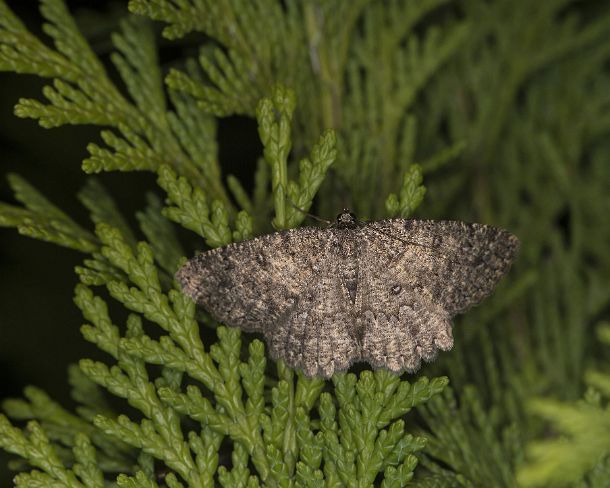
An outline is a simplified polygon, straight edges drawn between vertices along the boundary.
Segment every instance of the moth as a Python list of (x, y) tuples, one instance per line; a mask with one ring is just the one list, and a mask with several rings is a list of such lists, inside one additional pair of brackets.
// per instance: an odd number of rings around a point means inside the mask
[(422, 360), (431, 361), (439, 350), (449, 350), (453, 346), (452, 317), (464, 312), (490, 294), (500, 279), (507, 273), (518, 251), (520, 241), (508, 231), (483, 224), (448, 221), (401, 219), (362, 222), (345, 209), (329, 227), (305, 227), (277, 232), (201, 253), (186, 263), (175, 275), (183, 291), (221, 323), (248, 331), (257, 331), (264, 335), (272, 357), (303, 371), (306, 376), (329, 377), (358, 361), (369, 362), (373, 368), (385, 368), (397, 372), (418, 370)]

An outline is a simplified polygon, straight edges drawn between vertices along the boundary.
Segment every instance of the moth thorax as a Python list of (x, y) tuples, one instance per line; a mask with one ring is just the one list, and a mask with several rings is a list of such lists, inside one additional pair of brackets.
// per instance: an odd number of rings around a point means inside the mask
[(336, 220), (334, 226), (338, 228), (354, 228), (358, 227), (358, 220), (355, 214), (348, 209), (344, 209), (342, 212), (337, 215)]
[(357, 291), (359, 274), (358, 256), (359, 248), (358, 241), (346, 239), (338, 241), (339, 253), (342, 259), (342, 264), (340, 272), (341, 278), (349, 293), (351, 302), (355, 303)]

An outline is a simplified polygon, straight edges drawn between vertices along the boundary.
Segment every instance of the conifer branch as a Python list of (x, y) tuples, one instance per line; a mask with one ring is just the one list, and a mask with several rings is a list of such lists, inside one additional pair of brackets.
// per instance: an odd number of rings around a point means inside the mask
[[(559, 487), (568, 486), (582, 480), (589, 472), (595, 480), (595, 467), (605, 464), (603, 460), (610, 454), (610, 416), (608, 412), (608, 400), (610, 396), (610, 374), (591, 369), (585, 373), (585, 381), (590, 386), (583, 399), (576, 403), (568, 403), (550, 399), (537, 398), (529, 401), (531, 411), (551, 424), (562, 437), (542, 440), (535, 439), (528, 444), (527, 451), (528, 463), (521, 467), (518, 473), (518, 480), (524, 487), (539, 487), (551, 484)], [(610, 326), (604, 324), (597, 327), (597, 334), (602, 343), (610, 346)]]
[(386, 209), (389, 215), (395, 216), (398, 215), (403, 218), (408, 218), (419, 205), (422, 201), (426, 191), (425, 187), (421, 184), (423, 180), (421, 167), (418, 165), (412, 165), (404, 175), (402, 187), (398, 196), (392, 192), (386, 199)]
[(163, 209), (161, 201), (155, 194), (149, 193), (147, 196), (148, 204), (145, 210), (136, 214), (138, 221), (143, 232), (151, 246), (154, 255), (161, 268), (171, 276), (173, 276), (178, 268), (185, 253), (182, 248), (179, 242), (174, 228), (169, 220), (163, 216)]
[(87, 253), (95, 251), (98, 247), (99, 243), (94, 235), (81, 227), (66, 214), (49, 201), (32, 186), (19, 176), (13, 174), (8, 176), (9, 182), (15, 194), (15, 198), (25, 206), (19, 207), (7, 204), (0, 203), (0, 226), (9, 227), (16, 227), (20, 234), (46, 241)]
[[(433, 475), (444, 479), (449, 486), (460, 482), (463, 486), (485, 486), (489, 484), (499, 486), (515, 486), (513, 467), (517, 462), (519, 434), (510, 425), (504, 428), (501, 435), (496, 435), (495, 430), (500, 428), (498, 419), (493, 417), (493, 412), (485, 411), (479, 393), (471, 386), (463, 389), (459, 404), (451, 388), (446, 388), (442, 395), (433, 398), (427, 403), (418, 408), (433, 435), (429, 438), (424, 450), (428, 456), (422, 460)], [(439, 460), (439, 465), (431, 461)]]
[(264, 148), (265, 159), (271, 167), (271, 187), (274, 199), (275, 215), (273, 222), (274, 228), (281, 229), (294, 227), (304, 220), (304, 214), (311, 206), (313, 199), (323, 180), (328, 169), (336, 157), (336, 139), (334, 131), (326, 131), (312, 150), (310, 158), (302, 159), (299, 166), (299, 183), (288, 179), (288, 159), (292, 147), (291, 136), (291, 122), (296, 103), (293, 92), (282, 87), (276, 87), (271, 98), (262, 99), (257, 108), (257, 117), (259, 125), (259, 132)]
[(207, 197), (200, 188), (192, 187), (185, 177), (178, 177), (169, 166), (162, 166), (159, 170), (158, 184), (167, 192), (169, 202), (173, 205), (165, 208), (162, 213), (171, 220), (196, 233), (205, 239), (210, 248), (225, 245), (231, 242), (231, 232), (228, 225), (228, 214), (219, 201), (213, 201), (211, 208), (207, 202)]
[(67, 124), (91, 124), (114, 127), (119, 133), (105, 129), (101, 135), (107, 147), (89, 144), (90, 157), (83, 162), (83, 169), (88, 172), (146, 170), (156, 171), (161, 164), (170, 164), (180, 173), (186, 175), (216, 198), (230, 206), (226, 193), (220, 184), (214, 156), (205, 158), (204, 169), (212, 169), (211, 174), (204, 174), (186, 153), (172, 127), (181, 132), (180, 122), (167, 110), (162, 80), (151, 30), (144, 21), (134, 18), (121, 23), (122, 32), (112, 37), (118, 51), (112, 55), (112, 60), (120, 73), (135, 104), (130, 103), (110, 80), (105, 69), (80, 32), (62, 0), (44, 0), (41, 4), (41, 12), (47, 21), (44, 29), (55, 41), (56, 52), (45, 46), (32, 35), (3, 2), (0, 4), (6, 20), (0, 27), (0, 69), (8, 69), (53, 78), (53, 84), (45, 87), (42, 92), (50, 103), (44, 104), (36, 100), (22, 99), (15, 108), (16, 116), (36, 118), (43, 127), (49, 128)]
[[(63, 464), (54, 448), (37, 422), (32, 421), (27, 424), (27, 435), (19, 429), (11, 425), (4, 415), (0, 415), (0, 445), (3, 449), (27, 459), (34, 466), (42, 471), (33, 471), (28, 474), (23, 473), (16, 477), (15, 482), (16, 486), (63, 486), (71, 488), (82, 488), (86, 486), (77, 479), (75, 472), (69, 469)], [(80, 462), (89, 466), (90, 471), (80, 468), (81, 473), (91, 478), (96, 482), (95, 487), (104, 486), (97, 483), (101, 476), (101, 472), (91, 465), (96, 460), (91, 458), (92, 451), (86, 447), (88, 441), (84, 435), (79, 435), (79, 445), (73, 452)]]

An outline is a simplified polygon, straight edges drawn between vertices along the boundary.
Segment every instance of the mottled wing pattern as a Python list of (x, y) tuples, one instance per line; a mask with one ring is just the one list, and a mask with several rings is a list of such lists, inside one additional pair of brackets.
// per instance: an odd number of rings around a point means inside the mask
[(280, 319), (266, 337), (273, 357), (284, 359), (290, 366), (299, 368), (308, 376), (319, 376), (328, 378), (338, 371), (346, 370), (359, 355), (359, 346), (353, 334), (353, 325), (355, 321), (354, 309), (345, 283), (340, 277), (346, 266), (345, 257), (340, 251), (341, 247), (335, 229), (327, 229), (324, 239), (325, 248), (317, 255), (317, 273), (304, 284), (303, 291), (292, 308)]
[(176, 276), (184, 291), (222, 323), (252, 331), (259, 331), (264, 334), (273, 357), (283, 359), (292, 367), (302, 369), (310, 376), (330, 376), (334, 371), (347, 368), (356, 346), (349, 332), (353, 323), (353, 313), (347, 292), (337, 278), (342, 262), (336, 254), (336, 236), (332, 229), (308, 227), (284, 231), (233, 244), (199, 254), (180, 269)]
[(325, 251), (326, 233), (322, 228), (300, 228), (261, 236), (253, 239), (235, 243), (199, 254), (178, 271), (176, 277), (182, 286), (184, 292), (205, 308), (219, 321), (251, 331), (263, 331), (270, 324), (275, 322), (285, 315), (287, 309), (292, 308), (303, 291), (304, 285), (319, 273), (319, 255)]
[[(303, 370), (306, 375), (327, 377), (348, 367), (354, 360), (366, 360), (376, 367), (384, 367), (396, 372), (417, 369), (422, 359), (431, 360), (439, 349), (446, 350), (452, 348), (451, 318), (487, 297), (509, 268), (518, 250), (518, 239), (504, 230), (484, 225), (459, 222), (394, 219), (357, 225), (354, 217), (354, 225), (325, 228), (302, 228), (267, 235), (203, 253), (189, 261), (176, 275), (185, 293), (202, 305), (218, 320), (228, 325), (261, 332), (265, 335), (272, 357), (284, 359), (288, 365)], [(341, 214), (349, 219), (352, 214)]]
[(362, 337), (362, 357), (375, 366), (397, 371), (418, 369), (421, 359), (430, 360), (434, 358), (438, 349), (447, 350), (452, 348), (451, 317), (464, 311), (490, 294), (499, 280), (508, 270), (517, 252), (519, 243), (516, 237), (506, 231), (486, 225), (447, 221), (426, 221), (393, 219), (368, 223), (361, 228), (362, 250), (360, 256), (357, 308), (358, 328)]

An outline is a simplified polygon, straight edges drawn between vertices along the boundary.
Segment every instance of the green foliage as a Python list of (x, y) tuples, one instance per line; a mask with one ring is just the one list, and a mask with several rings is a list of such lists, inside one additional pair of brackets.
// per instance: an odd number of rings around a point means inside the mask
[(93, 449), (88, 438), (83, 434), (76, 434), (73, 452), (74, 458), (74, 463), (71, 469), (66, 468), (38, 423), (30, 422), (27, 427), (27, 436), (19, 429), (12, 427), (4, 417), (0, 415), (0, 431), (2, 435), (2, 447), (13, 453), (28, 459), (31, 464), (43, 471), (33, 471), (28, 474), (22, 473), (15, 477), (15, 486), (65, 486), (76, 487), (89, 486), (95, 488), (104, 486), (103, 473), (96, 464), (95, 449)]
[[(131, 105), (110, 83), (100, 62), (93, 62), (91, 49), (78, 50), (84, 40), (61, 2), (43, 2), (43, 14), (50, 23), (48, 29), (69, 72), (37, 72), (55, 78), (54, 88), (44, 89), (50, 105), (21, 100), (16, 114), (38, 118), (45, 128), (68, 123), (96, 123), (115, 127), (120, 132), (102, 131), (102, 137), (110, 149), (89, 145), (91, 156), (83, 163), (85, 171), (146, 169), (158, 172), (158, 184), (166, 193), (165, 208), (154, 195), (138, 219), (150, 243), (140, 242), (101, 183), (91, 179), (79, 195), (96, 227), (95, 236), (82, 229), (16, 176), (11, 181), (23, 208), (2, 204), (3, 224), (35, 229), (27, 233), (91, 254), (77, 270), (81, 282), (75, 290), (75, 302), (88, 322), (81, 328), (84, 337), (112, 357), (114, 365), (85, 359), (72, 371), (73, 395), (80, 405), (75, 416), (32, 387), (25, 393), (31, 403), (13, 399), (5, 402), (5, 410), (14, 420), (31, 420), (29, 438), (2, 416), (1, 446), (26, 460), (19, 468), (35, 467), (40, 470), (18, 476), (17, 485), (103, 486), (105, 473), (118, 473), (117, 486), (155, 486), (153, 460), (170, 470), (164, 481), (169, 486), (209, 486), (216, 480), (223, 486), (371, 486), (380, 474), (385, 486), (402, 486), (411, 479), (426, 438), (406, 432), (403, 415), (441, 391), (448, 381), (442, 377), (429, 381), (425, 376), (411, 383), (383, 371), (336, 375), (332, 389), (323, 393), (324, 381), (305, 378), (277, 363), (277, 378), (269, 372), (263, 344), (256, 339), (248, 343), (249, 354), (242, 359), (241, 334), (235, 329), (216, 327), (217, 341), (205, 348), (192, 302), (175, 289), (171, 278), (184, 256), (169, 220), (198, 234), (211, 248), (253, 236), (255, 222), (263, 226), (271, 207), (274, 211), (273, 225), (278, 229), (293, 227), (301, 223), (337, 154), (335, 133), (327, 129), (312, 146), (309, 157), (295, 158), (292, 140), (302, 135), (292, 127), (297, 102), (293, 91), (279, 84), (257, 103), (257, 116), (265, 160), (259, 167), (252, 197), (231, 174), (226, 185), (241, 210), (235, 211), (219, 178), (214, 119), (194, 109), (189, 94), (177, 91), (168, 78), (174, 112), (167, 109), (150, 28), (142, 20), (126, 20), (112, 40), (118, 51), (111, 57), (135, 105)], [(94, 292), (93, 286), (104, 286), (112, 298), (131, 312), (122, 328), (111, 319), (107, 302)], [(125, 401), (140, 414), (139, 418), (116, 414), (96, 388), (100, 387)], [(423, 186), (402, 192), (400, 205), (413, 210), (421, 201)], [(232, 454), (232, 467), (219, 465), (219, 452), (224, 442)], [(82, 75), (88, 65), (101, 83)], [(16, 24), (21, 36), (35, 40), (21, 24)], [(75, 48), (63, 46), (61, 36), (72, 38)], [(161, 332), (151, 337), (145, 331), (155, 324)], [(160, 373), (153, 377), (147, 365), (158, 365)], [(99, 115), (102, 105), (115, 108)]]
[[(168, 110), (151, 27), (145, 20), (132, 17), (122, 23), (122, 32), (112, 37), (117, 51), (111, 58), (123, 80), (134, 103), (130, 102), (111, 81), (103, 65), (85, 40), (62, 0), (43, 0), (41, 4), (41, 13), (48, 22), (44, 27), (46, 33), (53, 39), (56, 50), (47, 47), (28, 31), (2, 1), (2, 28), (0, 32), (0, 68), (52, 78), (54, 83), (45, 87), (42, 92), (49, 103), (45, 104), (37, 100), (21, 99), (15, 108), (16, 116), (37, 119), (41, 126), (48, 128), (69, 124), (92, 124), (111, 127), (115, 130), (103, 130), (100, 135), (108, 147), (101, 147), (93, 143), (88, 145), (89, 157), (83, 161), (83, 169), (89, 173), (107, 171), (156, 170), (161, 164), (168, 164), (181, 174), (187, 175), (215, 197), (227, 203), (228, 199), (221, 184), (217, 159), (214, 153), (203, 156), (192, 149), (200, 147), (195, 138), (201, 136), (188, 129), (202, 115), (189, 113), (182, 95), (177, 96), (176, 110), (183, 115), (181, 122), (176, 120), (176, 114)], [(200, 125), (201, 130), (213, 131), (213, 122)], [(206, 151), (215, 151), (211, 145)]]
[(226, 210), (220, 202), (215, 199), (209, 207), (205, 193), (198, 187), (193, 188), (185, 177), (178, 177), (169, 166), (162, 166), (159, 170), (159, 176), (158, 180), (159, 186), (167, 192), (167, 201), (174, 205), (165, 208), (163, 212), (166, 217), (205, 238), (208, 245), (214, 247), (225, 245), (231, 242), (231, 234), (228, 223), (228, 215)]
[(25, 206), (19, 207), (0, 202), (0, 226), (11, 227), (16, 227), (21, 234), (57, 244), (84, 252), (93, 252), (98, 246), (95, 236), (72, 220), (69, 216), (52, 204), (40, 193), (22, 178), (17, 175), (9, 175), (9, 182), (14, 192), (16, 199)]
[(404, 175), (403, 184), (399, 196), (393, 193), (390, 194), (386, 200), (386, 209), (388, 213), (393, 216), (398, 215), (404, 218), (409, 217), (422, 201), (425, 194), (425, 187), (422, 185), (423, 179), (421, 168), (417, 165), (412, 165)]
[[(571, 404), (549, 399), (534, 399), (529, 402), (529, 406), (533, 413), (549, 423), (557, 434), (562, 434), (559, 438), (532, 441), (528, 446), (529, 463), (520, 470), (519, 479), (523, 486), (544, 486), (550, 482), (555, 486), (568, 486), (580, 481), (577, 486), (602, 486), (609, 478), (600, 478), (600, 471), (607, 473), (610, 453), (610, 416), (608, 408), (608, 399), (610, 399), (610, 373), (588, 370), (584, 378), (590, 387), (583, 399)], [(603, 343), (610, 346), (610, 326), (606, 324), (598, 327), (598, 336)], [(590, 472), (589, 479), (582, 478)]]
[[(497, 407), (485, 412), (480, 396), (474, 387), (467, 386), (460, 397), (459, 404), (453, 391), (449, 388), (440, 396), (419, 408), (427, 426), (433, 435), (428, 442), (425, 451), (427, 455), (424, 463), (431, 472), (431, 479), (443, 479), (441, 486), (463, 486), (467, 487), (490, 486), (515, 486), (514, 469), (520, 459), (520, 434), (515, 425), (502, 426)], [(426, 486), (429, 479), (425, 478), (422, 486)]]
[[(185, 2), (137, 0), (129, 3), (130, 11), (169, 23), (163, 34), (172, 40), (192, 31), (203, 32), (223, 47), (202, 50), (198, 60), (204, 77), (176, 69), (171, 69), (165, 81), (172, 89), (193, 97), (202, 109), (220, 116), (235, 114), (261, 116), (260, 99), (268, 95), (276, 83), (293, 88), (298, 104), (294, 124), (299, 130), (293, 136), (293, 151), (302, 155), (324, 129), (335, 128), (339, 150), (334, 168), (337, 176), (357, 197), (349, 203), (361, 215), (382, 215), (383, 208), (377, 194), (385, 195), (395, 188), (394, 183), (413, 161), (414, 149), (415, 121), (408, 114), (419, 92), (463, 42), (467, 31), (467, 23), (456, 23), (442, 33), (438, 28), (430, 28), (421, 40), (412, 28), (444, 1), (440, 0), (412, 2), (380, 2), (341, 0), (330, 2), (290, 2), (284, 10), (278, 2), (270, 1), (259, 6), (247, 1), (218, 2), (212, 1)], [(350, 198), (348, 192), (329, 200), (327, 211), (333, 213)], [(360, 30), (357, 25), (361, 17), (365, 26)], [(285, 111), (292, 112), (286, 99)]]
[[(264, 154), (266, 161), (271, 167), (271, 184), (274, 197), (275, 217), (273, 224), (275, 228), (282, 229), (294, 227), (301, 223), (305, 216), (304, 212), (308, 211), (329, 167), (337, 157), (335, 148), (336, 140), (334, 132), (330, 130), (325, 132), (312, 150), (310, 158), (303, 158), (299, 164), (299, 182), (289, 181), (287, 160), (291, 149), (290, 125), (296, 102), (293, 92), (278, 86), (274, 91), (272, 99), (262, 99), (257, 108), (257, 118), (259, 126), (259, 133), (265, 149)], [(287, 201), (293, 205), (287, 205)]]
[[(112, 38), (111, 68), (100, 61), (62, 0), (39, 0), (47, 39), (43, 42), (0, 0), (0, 69), (48, 78), (42, 100), (19, 99), (14, 112), (47, 128), (73, 124), (99, 125), (102, 143), (88, 143), (84, 172), (147, 171), (155, 173), (162, 197), (150, 193), (133, 229), (101, 182), (90, 178), (78, 195), (96, 230), (87, 230), (17, 175), (8, 176), (18, 204), (0, 203), (0, 226), (85, 253), (74, 298), (84, 317), (83, 337), (108, 355), (108, 363), (84, 359), (69, 372), (76, 412), (65, 410), (39, 389), (27, 387), (24, 400), (6, 400), (0, 422), (0, 447), (18, 456), (16, 486), (156, 488), (160, 486), (425, 487), (606, 486), (610, 470), (608, 355), (592, 344), (592, 325), (608, 319), (610, 296), (608, 132), (610, 128), (608, 79), (610, 12), (607, 5), (565, 0), (464, 2), (440, 0), (225, 1), (207, 0), (130, 0), (127, 15)], [(455, 348), (408, 381), (384, 371), (337, 374), (330, 383), (309, 379), (267, 359), (263, 342), (215, 322), (178, 291), (173, 275), (190, 251), (182, 248), (182, 234), (209, 248), (300, 225), (309, 209), (327, 216), (348, 205), (363, 218), (416, 215), (477, 221), (510, 228), (524, 243), (518, 265), (492, 298), (455, 324)], [(230, 114), (256, 119), (263, 152), (255, 168), (232, 175), (220, 170), (217, 120)], [(199, 55), (160, 66), (152, 20), (162, 23), (164, 37)], [(127, 404), (108, 402), (107, 392)], [(158, 469), (169, 472), (161, 484)]]

